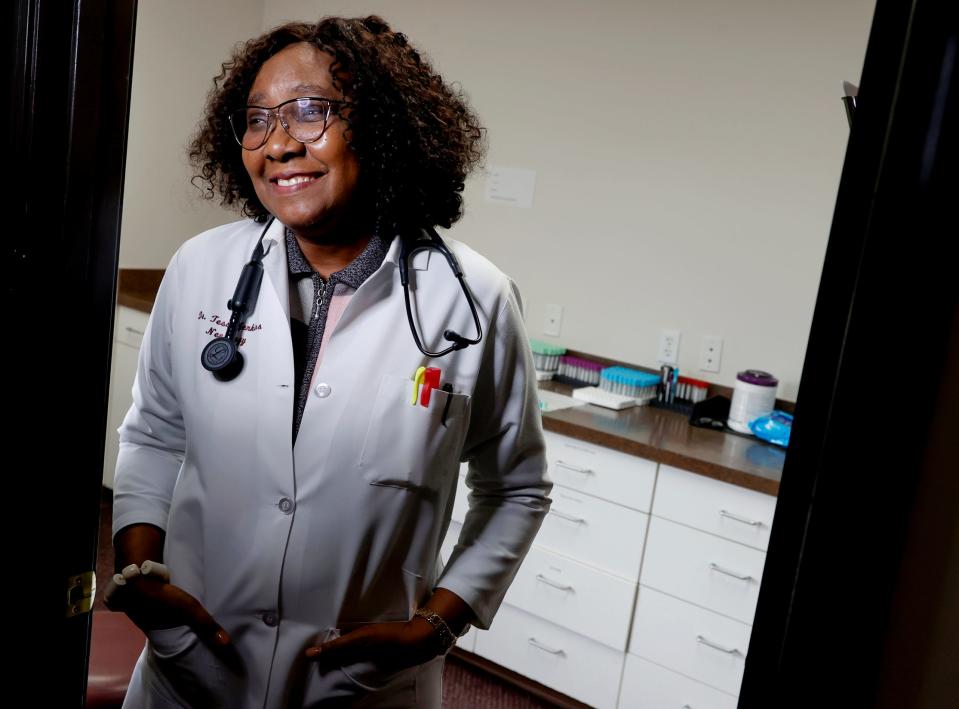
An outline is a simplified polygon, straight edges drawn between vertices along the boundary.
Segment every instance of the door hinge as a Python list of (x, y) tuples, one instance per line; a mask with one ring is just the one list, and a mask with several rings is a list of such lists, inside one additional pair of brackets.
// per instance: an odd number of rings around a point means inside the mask
[(90, 612), (93, 606), (96, 587), (96, 578), (94, 570), (81, 574), (68, 577), (67, 590), (67, 604), (66, 617), (69, 618), (84, 613)]

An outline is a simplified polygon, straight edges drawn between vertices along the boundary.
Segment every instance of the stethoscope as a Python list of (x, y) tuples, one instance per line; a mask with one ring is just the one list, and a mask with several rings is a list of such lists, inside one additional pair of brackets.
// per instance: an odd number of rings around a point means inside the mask
[[(454, 255), (432, 227), (425, 227), (426, 237), (422, 236), (412, 242), (401, 235), (399, 266), (401, 284), (404, 289), (406, 311), (411, 332), (418, 349), (427, 357), (440, 357), (479, 343), (482, 338), (482, 329), (473, 298), (463, 278), (463, 273)], [(423, 249), (435, 249), (445, 256), (449, 266), (461, 287), (471, 311), (477, 335), (474, 339), (467, 338), (449, 328), (444, 331), (444, 338), (452, 344), (438, 353), (425, 349), (418, 334), (413, 320), (409, 287), (408, 258)], [(263, 239), (275, 219), (272, 215), (262, 232), (249, 262), (244, 265), (233, 296), (227, 303), (231, 316), (224, 336), (210, 341), (201, 352), (201, 365), (221, 381), (229, 381), (235, 378), (243, 368), (244, 360), (239, 348), (246, 319), (254, 311), (263, 276), (263, 260), (275, 242), (264, 251)]]

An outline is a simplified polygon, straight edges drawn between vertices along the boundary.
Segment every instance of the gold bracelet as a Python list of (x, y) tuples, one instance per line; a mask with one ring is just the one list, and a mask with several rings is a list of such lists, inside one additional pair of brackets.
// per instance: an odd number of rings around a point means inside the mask
[(440, 654), (446, 654), (451, 648), (455, 644), (456, 636), (451, 630), (443, 618), (433, 610), (427, 607), (420, 607), (414, 613), (415, 616), (419, 616), (425, 619), (432, 625), (439, 635), (440, 647)]

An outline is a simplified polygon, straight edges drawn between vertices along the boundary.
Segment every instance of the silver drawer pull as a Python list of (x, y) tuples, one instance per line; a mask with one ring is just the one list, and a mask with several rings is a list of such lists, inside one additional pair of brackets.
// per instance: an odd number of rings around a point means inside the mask
[(560, 590), (567, 591), (572, 591), (574, 590), (573, 586), (569, 585), (563, 585), (559, 584), (552, 580), (542, 574), (538, 573), (536, 576), (537, 580), (541, 581)]
[(683, 709), (694, 709), (688, 704), (684, 704), (682, 708)]
[(125, 329), (127, 332), (142, 336), (144, 335), (144, 332), (135, 329), (129, 326), (125, 326)]
[(590, 469), (577, 467), (567, 463), (561, 460), (557, 460), (556, 465), (567, 469), (573, 472), (580, 473), (586, 475), (595, 475), (594, 471)]
[(728, 512), (725, 510), (720, 510), (720, 516), (729, 518), (736, 521), (752, 526), (761, 526), (762, 523), (760, 521), (748, 520)]
[(556, 649), (546, 646), (539, 642), (535, 638), (532, 637), (528, 638), (528, 643), (538, 648), (546, 651), (552, 654), (566, 656), (566, 653), (561, 649)]
[(721, 567), (716, 564), (711, 562), (709, 566), (714, 570), (729, 576), (736, 578), (740, 580), (749, 581), (755, 579), (750, 575), (740, 575), (728, 570)]
[(712, 642), (700, 635), (697, 635), (697, 640), (698, 642), (707, 646), (731, 655), (743, 655), (737, 648), (726, 648)]
[(558, 510), (550, 509), (548, 512), (548, 514), (557, 516), (563, 519), (580, 524), (582, 524), (586, 522), (585, 518), (577, 517), (564, 513)]

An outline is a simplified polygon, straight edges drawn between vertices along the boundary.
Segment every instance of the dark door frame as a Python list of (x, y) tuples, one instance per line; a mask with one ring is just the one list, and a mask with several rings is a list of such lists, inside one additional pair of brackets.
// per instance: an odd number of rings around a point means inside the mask
[[(740, 696), (740, 707), (956, 706), (959, 701), (959, 651), (953, 643), (952, 678), (932, 668), (946, 658), (934, 639), (950, 616), (957, 638), (959, 601), (945, 592), (959, 571), (950, 557), (959, 510), (959, 463), (955, 365), (959, 358), (956, 241), (959, 230), (956, 208), (959, 71), (957, 2), (879, 0), (870, 36), (798, 396), (792, 437), (785, 464)], [(915, 554), (923, 554), (925, 564), (916, 565)], [(939, 434), (945, 425), (952, 437)]]
[(8, 605), (14, 623), (24, 623), (16, 645), (5, 648), (15, 662), (8, 693), (27, 692), (23, 705), (69, 707), (84, 704), (91, 613), (67, 617), (67, 578), (95, 570), (119, 240), (130, 99), (136, 0), (18, 0), (6, 4), (5, 44), (7, 103), (4, 119), (8, 141), (7, 188), (14, 218), (4, 240), (7, 263), (7, 292), (12, 304), (6, 329), (13, 397), (9, 400), (9, 469), (8, 539), (13, 540)]

